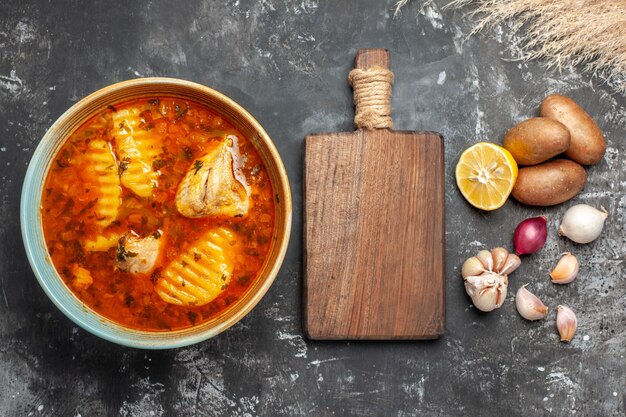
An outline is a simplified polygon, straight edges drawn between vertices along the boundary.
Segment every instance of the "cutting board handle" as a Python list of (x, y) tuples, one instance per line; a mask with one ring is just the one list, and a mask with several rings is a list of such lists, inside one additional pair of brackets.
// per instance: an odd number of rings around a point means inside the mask
[(355, 58), (355, 67), (349, 74), (349, 81), (353, 88), (353, 94), (355, 106), (355, 124), (357, 129), (393, 129), (393, 123), (391, 115), (391, 96), (394, 77), (390, 67), (390, 54), (388, 50), (377, 48), (375, 49), (359, 49)]

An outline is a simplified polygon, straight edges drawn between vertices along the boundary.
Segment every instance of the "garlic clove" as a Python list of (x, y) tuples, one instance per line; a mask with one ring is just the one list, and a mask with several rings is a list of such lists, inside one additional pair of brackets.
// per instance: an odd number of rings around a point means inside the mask
[(481, 274), (485, 271), (483, 265), (479, 259), (475, 257), (469, 257), (463, 264), (461, 273), (464, 279), (470, 276), (477, 276)]
[(491, 253), (493, 261), (493, 265), (494, 271), (499, 272), (503, 266), (506, 260), (509, 253), (507, 249), (500, 247), (498, 247), (491, 250)]
[(569, 308), (560, 304), (557, 308), (557, 313), (556, 326), (561, 338), (561, 341), (566, 342), (570, 342), (573, 338), (577, 328), (577, 320), (575, 315), (573, 311)]
[(513, 272), (521, 265), (521, 261), (520, 257), (515, 254), (509, 254), (505, 262), (500, 271), (500, 274), (505, 275), (507, 275)]
[(560, 236), (565, 236), (574, 242), (583, 244), (588, 243), (596, 239), (601, 233), (603, 229), (604, 223), (608, 215), (607, 211), (602, 207), (602, 211), (585, 204), (579, 204), (571, 207), (565, 213), (558, 232)]
[(515, 299), (516, 307), (519, 314), (524, 318), (531, 321), (543, 319), (547, 316), (548, 309), (539, 298), (526, 289), (527, 284), (521, 287), (517, 292)]
[(553, 283), (558, 284), (567, 284), (572, 282), (576, 277), (579, 270), (579, 263), (576, 257), (570, 253), (566, 251), (558, 262), (555, 268), (549, 274)]
[(485, 270), (489, 271), (493, 271), (493, 258), (490, 251), (486, 250), (480, 250), (476, 256), (481, 262), (483, 265)]

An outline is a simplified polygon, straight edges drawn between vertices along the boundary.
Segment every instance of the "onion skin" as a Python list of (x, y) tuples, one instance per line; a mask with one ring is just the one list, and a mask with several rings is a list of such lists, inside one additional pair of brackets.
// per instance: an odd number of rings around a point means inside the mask
[(605, 210), (601, 211), (591, 206), (584, 204), (579, 204), (569, 208), (564, 215), (559, 231), (559, 235), (567, 237), (574, 242), (584, 244), (589, 243), (598, 238), (602, 232), (608, 214)]
[(545, 216), (538, 216), (540, 217), (529, 218), (523, 221), (516, 227), (513, 238), (515, 248), (517, 255), (531, 254), (536, 252), (544, 246), (547, 238), (547, 220)]

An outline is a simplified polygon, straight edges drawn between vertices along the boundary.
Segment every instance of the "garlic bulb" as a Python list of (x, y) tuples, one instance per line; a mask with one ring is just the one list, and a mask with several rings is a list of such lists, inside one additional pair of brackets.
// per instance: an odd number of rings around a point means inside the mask
[(570, 342), (573, 338), (577, 328), (577, 320), (575, 315), (573, 311), (569, 308), (565, 306), (559, 305), (557, 308), (557, 313), (556, 326), (561, 338), (561, 341), (566, 342)]
[(502, 306), (506, 298), (508, 285), (508, 274), (513, 272), (520, 266), (521, 262), (520, 258), (514, 254), (510, 254), (505, 248), (495, 248), (490, 251), (482, 250), (475, 256), (467, 259), (462, 266), (461, 273), (464, 279), (464, 283), (466, 291), (471, 298), (474, 305), (480, 310), (486, 312), (491, 311)]
[(547, 316), (548, 309), (539, 298), (526, 289), (527, 284), (521, 287), (517, 292), (515, 299), (516, 307), (520, 315), (524, 318), (531, 321), (543, 319)]
[(505, 300), (507, 294), (508, 280), (507, 275), (503, 276), (489, 271), (479, 276), (471, 276), (466, 278), (464, 283), (466, 291), (470, 296), (475, 307), (484, 312), (488, 312), (501, 307)]
[(559, 235), (567, 237), (573, 241), (581, 244), (588, 243), (596, 239), (601, 233), (608, 214), (602, 207), (602, 211), (585, 204), (579, 204), (571, 207), (566, 211), (559, 229)]
[(558, 262), (556, 266), (549, 275), (550, 275), (551, 279), (554, 284), (566, 284), (572, 282), (576, 277), (578, 273), (579, 269), (579, 263), (576, 257), (570, 253), (566, 251)]

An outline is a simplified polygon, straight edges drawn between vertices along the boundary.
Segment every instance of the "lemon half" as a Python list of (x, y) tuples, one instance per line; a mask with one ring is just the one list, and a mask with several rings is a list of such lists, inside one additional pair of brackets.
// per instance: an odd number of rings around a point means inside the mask
[(511, 154), (504, 148), (493, 143), (481, 142), (470, 147), (463, 152), (456, 167), (456, 181), (460, 191), (467, 201), (476, 208), (488, 211), (494, 210), (504, 205), (510, 194), (516, 181), (518, 173), (518, 166)]

